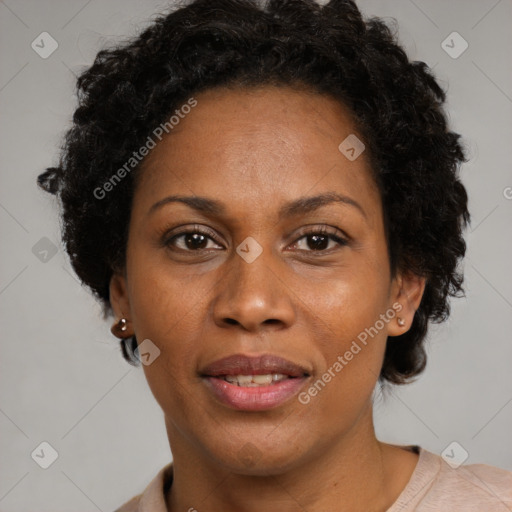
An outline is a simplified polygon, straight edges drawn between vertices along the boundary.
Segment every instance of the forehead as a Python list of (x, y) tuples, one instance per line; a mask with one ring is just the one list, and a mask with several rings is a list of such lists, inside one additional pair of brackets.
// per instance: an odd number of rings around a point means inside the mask
[(233, 89), (219, 88), (208, 90), (194, 96), (198, 104), (186, 114), (150, 153), (144, 162), (136, 191), (136, 200), (147, 207), (167, 194), (180, 194), (230, 198), (233, 208), (265, 206), (299, 197), (332, 191), (355, 196), (365, 202), (378, 202), (378, 195), (371, 173), (367, 157), (364, 152), (356, 160), (349, 160), (338, 147), (348, 137), (357, 137), (357, 131), (349, 111), (341, 103), (330, 97), (287, 87), (266, 86), (249, 89)]

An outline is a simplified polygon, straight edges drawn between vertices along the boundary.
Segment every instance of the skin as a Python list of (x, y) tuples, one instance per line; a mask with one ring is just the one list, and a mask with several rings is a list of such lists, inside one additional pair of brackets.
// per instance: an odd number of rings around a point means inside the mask
[[(196, 95), (197, 105), (147, 157), (137, 181), (132, 207), (125, 270), (115, 273), (110, 283), (111, 303), (117, 316), (129, 319), (127, 335), (135, 334), (140, 342), (148, 338), (161, 350), (160, 356), (143, 368), (149, 385), (163, 412), (173, 457), (174, 481), (166, 498), (168, 510), (229, 511), (335, 511), (341, 502), (351, 512), (386, 511), (404, 489), (417, 463), (418, 455), (376, 439), (372, 414), (372, 396), (382, 364), (387, 338), (408, 331), (424, 290), (425, 280), (414, 275), (390, 274), (381, 200), (365, 152), (351, 162), (337, 149), (343, 139), (358, 132), (347, 109), (332, 98), (288, 87), (268, 86), (242, 90), (215, 88)], [(309, 368), (311, 374), (302, 392), (324, 374), (360, 334), (398, 301), (405, 327), (392, 318), (307, 405), (299, 402), (296, 396), (275, 409), (257, 412), (236, 411), (216, 401), (197, 373), (200, 367), (232, 354), (274, 354)], [(278, 210), (289, 200), (331, 192), (347, 196), (360, 206), (336, 202), (280, 220)], [(176, 201), (148, 213), (153, 204), (172, 194), (209, 197), (223, 203), (226, 211), (220, 215), (199, 212)], [(249, 264), (235, 250), (250, 235), (261, 245), (262, 253)], [(307, 233), (323, 227), (348, 240), (343, 246), (328, 237), (319, 251)], [(210, 230), (198, 243), (170, 238), (188, 229)]]

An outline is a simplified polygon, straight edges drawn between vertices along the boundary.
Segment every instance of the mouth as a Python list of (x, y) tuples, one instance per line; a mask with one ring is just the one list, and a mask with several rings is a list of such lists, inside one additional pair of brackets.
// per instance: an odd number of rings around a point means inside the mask
[(302, 366), (274, 355), (265, 355), (257, 357), (250, 357), (242, 355), (234, 355), (215, 362), (202, 369), (200, 375), (213, 396), (223, 404), (233, 409), (249, 411), (261, 411), (275, 408), (281, 405), (298, 393), (310, 376), (310, 371)]
[(259, 387), (263, 386), (276, 385), (284, 380), (291, 378), (298, 378), (296, 377), (279, 373), (269, 374), (255, 375), (231, 375), (219, 376), (231, 384), (241, 387)]

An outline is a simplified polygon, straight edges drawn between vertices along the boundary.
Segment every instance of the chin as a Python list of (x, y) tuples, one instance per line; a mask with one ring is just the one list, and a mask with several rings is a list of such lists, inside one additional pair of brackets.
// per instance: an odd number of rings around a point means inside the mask
[(224, 465), (230, 472), (241, 475), (254, 476), (276, 476), (284, 474), (290, 471), (300, 463), (299, 457), (297, 457), (297, 451), (293, 454), (274, 454), (270, 456), (266, 453), (258, 458), (247, 457), (246, 455), (232, 458), (224, 461)]
[[(276, 476), (287, 472), (298, 466), (305, 457), (307, 448), (303, 445), (299, 446), (291, 439), (278, 438), (273, 442), (269, 440), (266, 433), (262, 433), (261, 438), (254, 435), (240, 436), (233, 436), (230, 440), (226, 439), (224, 443), (218, 439), (214, 441), (210, 455), (220, 465), (225, 467), (228, 471), (238, 474), (252, 476)], [(236, 444), (232, 443), (236, 438)]]

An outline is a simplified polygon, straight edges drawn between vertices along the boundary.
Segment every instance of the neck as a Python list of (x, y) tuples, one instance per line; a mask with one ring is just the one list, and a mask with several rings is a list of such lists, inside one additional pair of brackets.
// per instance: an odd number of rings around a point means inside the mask
[(373, 510), (385, 511), (395, 501), (411, 474), (403, 474), (399, 482), (392, 478), (393, 466), (392, 460), (396, 462), (396, 451), (376, 439), (373, 425), (372, 410), (370, 405), (358, 423), (342, 437), (330, 445), (328, 450), (310, 457), (305, 462), (285, 472), (268, 476), (260, 476), (237, 474), (198, 453), (196, 448), (167, 422), (168, 433), (173, 455), (174, 478), (170, 491), (166, 497), (167, 507), (170, 512), (181, 510), (204, 512), (218, 511), (257, 512), (264, 510), (278, 510), (284, 512), (303, 510), (314, 512), (337, 509), (342, 502), (344, 510), (355, 512)]

